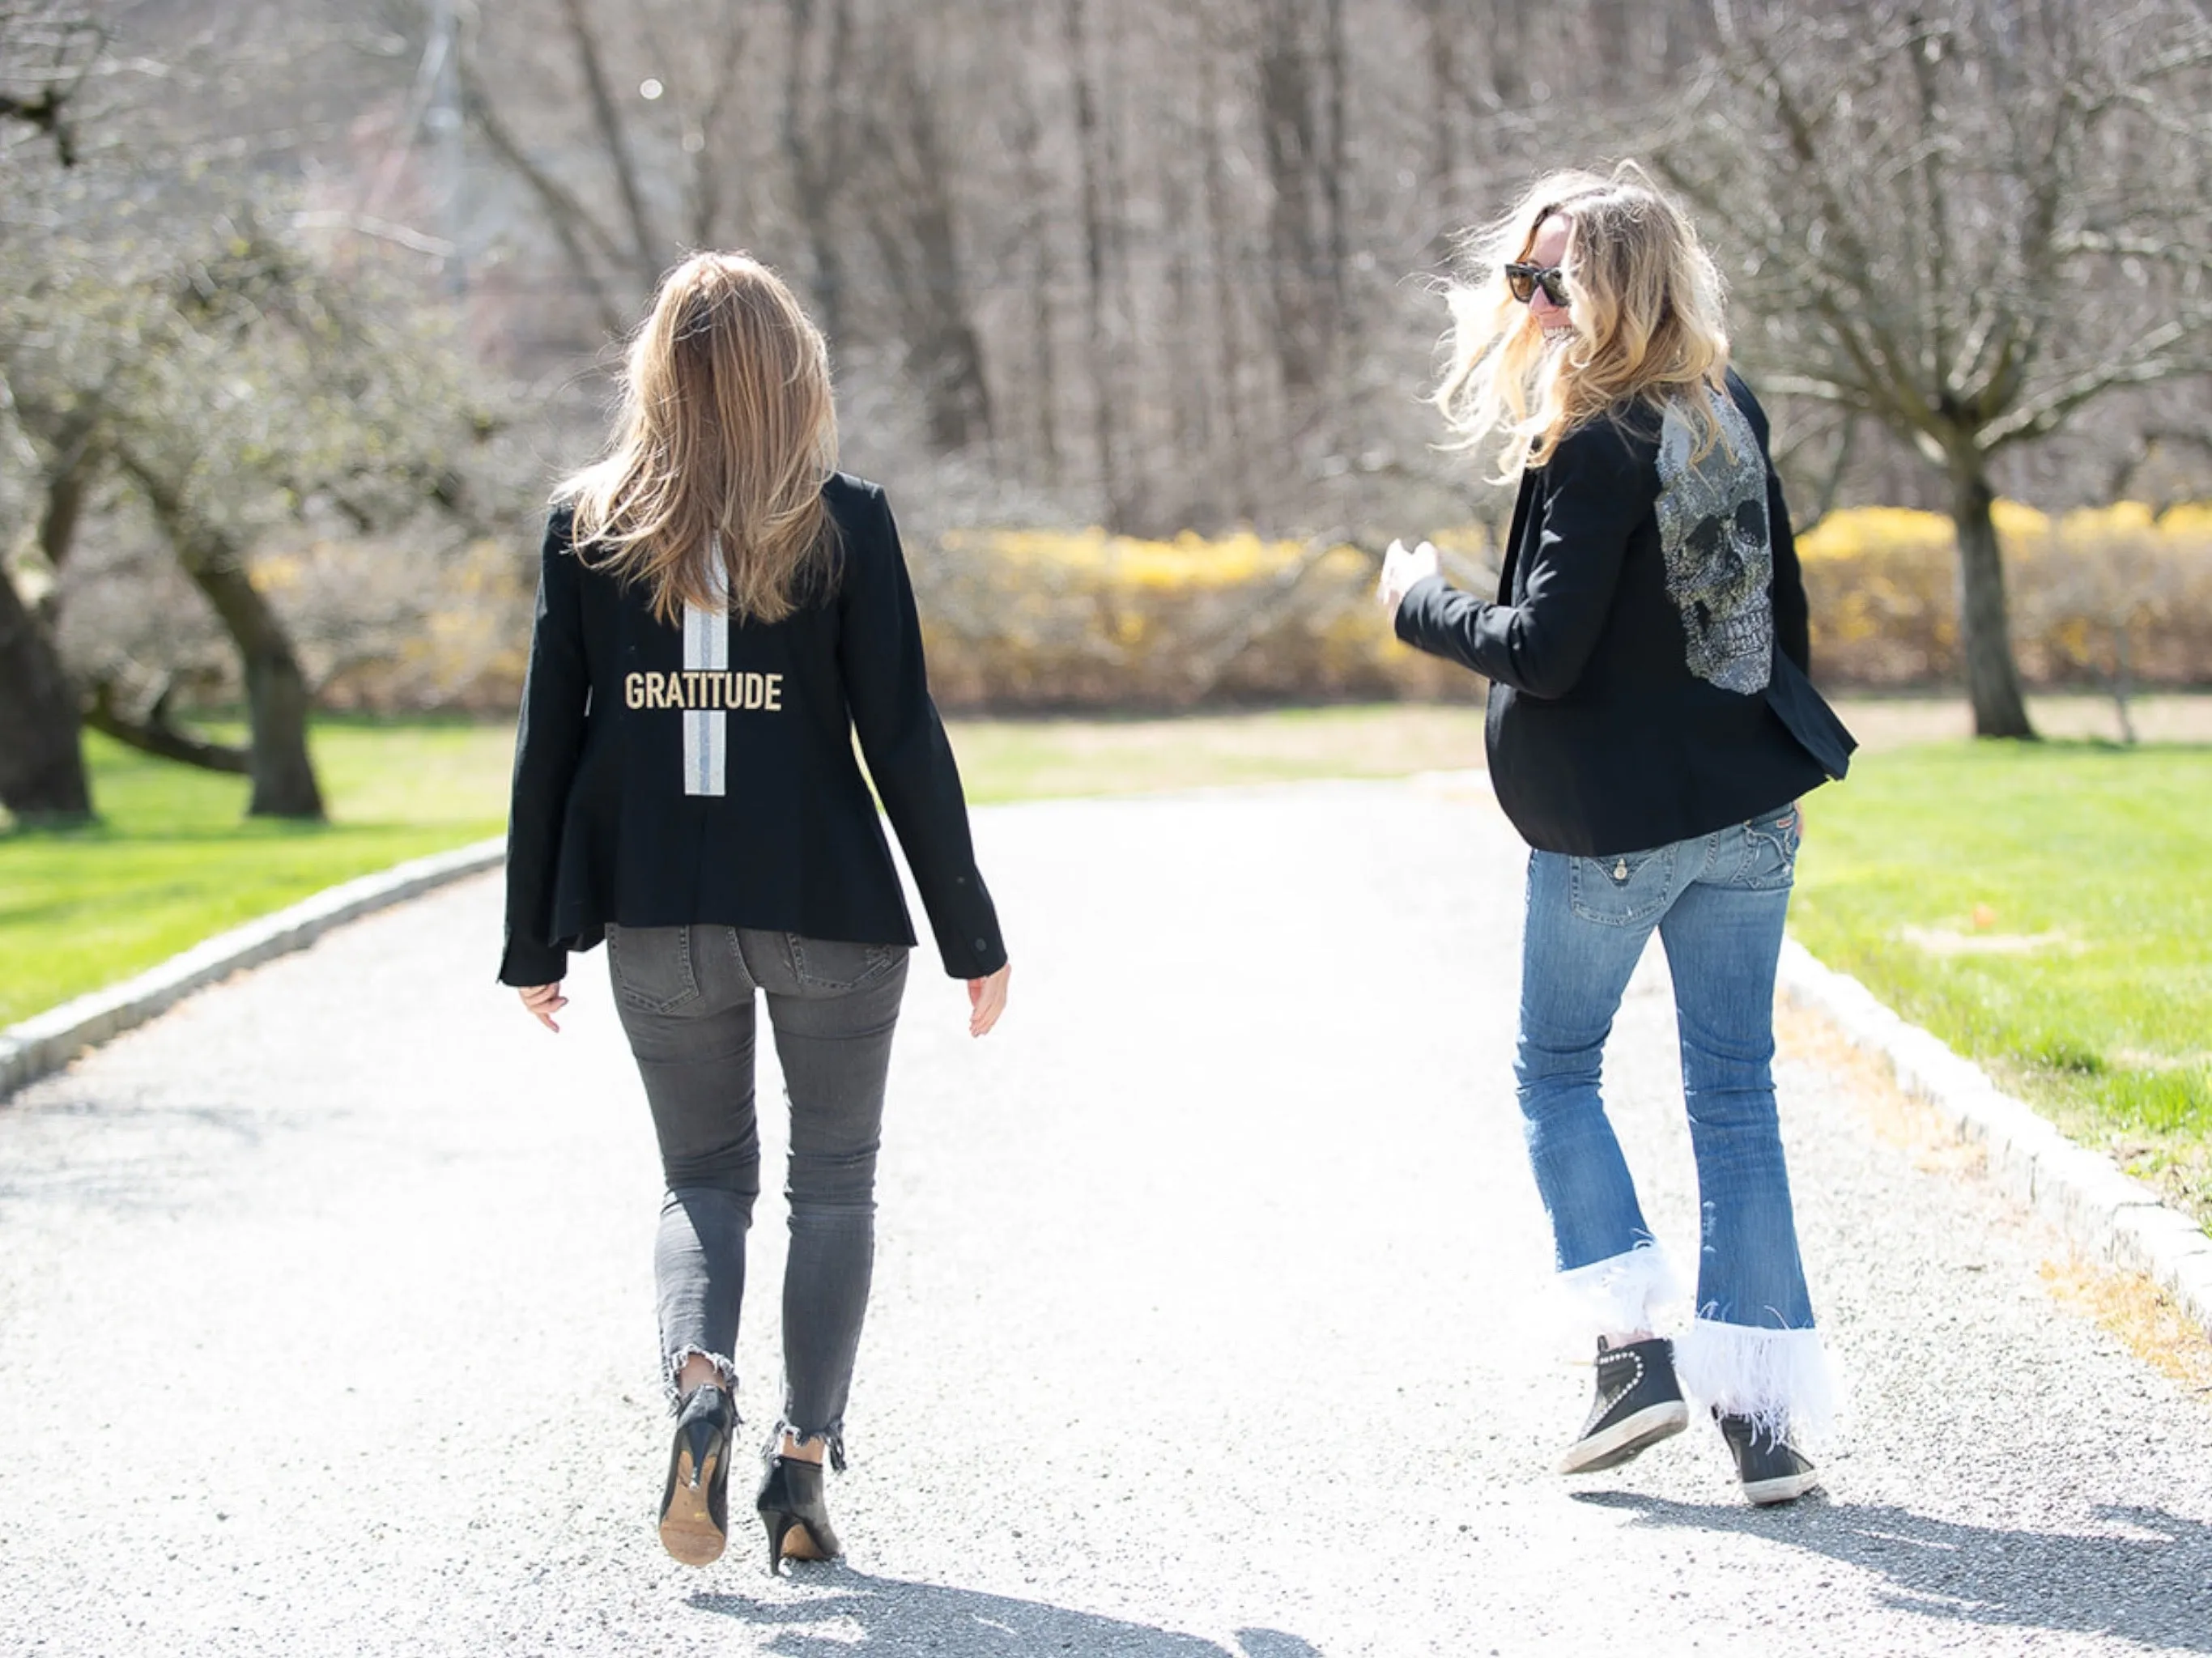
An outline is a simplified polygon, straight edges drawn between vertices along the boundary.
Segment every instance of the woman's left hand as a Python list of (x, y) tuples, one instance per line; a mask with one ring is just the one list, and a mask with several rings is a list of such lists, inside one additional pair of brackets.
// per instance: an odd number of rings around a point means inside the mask
[(1385, 610), (1395, 616), (1410, 587), (1426, 577), (1441, 574), (1441, 556), (1434, 545), (1425, 539), (1409, 550), (1400, 539), (1393, 539), (1385, 552), (1377, 596)]
[(986, 977), (970, 979), (967, 982), (971, 1002), (970, 1036), (983, 1036), (993, 1029), (1005, 1008), (1011, 975), (1010, 961)]
[(518, 992), (525, 1009), (556, 1035), (561, 1028), (552, 1016), (567, 1005), (567, 999), (561, 995), (561, 981), (546, 985), (518, 988)]

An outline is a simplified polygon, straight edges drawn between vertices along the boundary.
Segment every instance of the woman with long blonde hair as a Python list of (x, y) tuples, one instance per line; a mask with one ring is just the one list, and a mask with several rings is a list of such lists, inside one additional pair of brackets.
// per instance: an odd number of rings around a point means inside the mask
[[(1560, 1286), (1596, 1340), (1596, 1399), (1560, 1465), (1571, 1474), (1618, 1467), (1687, 1424), (1686, 1392), (1715, 1416), (1749, 1502), (1789, 1502), (1816, 1483), (1804, 1446), (1832, 1414), (1834, 1388), (1801, 1263), (1771, 1073), (1773, 987), (1807, 791), (1844, 773), (1853, 741), (1809, 684), (1806, 598), (1761, 408), (1729, 365), (1722, 280), (1685, 215), (1630, 163), (1608, 176), (1564, 172), (1542, 179), (1470, 246), (1469, 274), (1450, 289), (1450, 358), (1435, 398), (1461, 448), (1495, 443), (1495, 476), (1519, 490), (1494, 602), (1450, 587), (1433, 546), (1391, 544), (1380, 589), (1401, 639), (1468, 665), (1490, 680), (1486, 742), (1496, 798), (1530, 846), (1515, 1077), (1534, 1175), (1551, 1220)], [(1703, 1221), (1692, 1316), (1667, 1335), (1678, 1282), (1646, 1221), (1599, 1090), (1604, 1044), (1630, 975), (1656, 930), (1672, 975)]]
[(890, 1046), (915, 936), (868, 781), (901, 840), (947, 971), (969, 985), (971, 1034), (985, 1035), (1004, 1009), (1010, 969), (992, 901), (975, 862), (960, 778), (928, 689), (914, 595), (884, 491), (836, 471), (836, 425), (825, 343), (785, 283), (744, 253), (700, 253), (668, 273), (629, 349), (610, 452), (561, 486), (547, 525), (514, 772), (507, 856), (507, 941), (498, 977), (553, 1031), (570, 953), (605, 942), (617, 1006), (644, 1084), (666, 1179), (654, 1257), (664, 1381), (678, 1420), (659, 1512), (659, 1538), (676, 1559), (704, 1565), (723, 1552), (746, 1236), (760, 1184), (753, 1075), (757, 994), (764, 995), (790, 1101), (789, 1246), (782, 1294), (784, 1387), (757, 1503), (774, 1572), (785, 1558), (835, 1558), (841, 1547), (826, 1511), (823, 1462), (844, 1467), (843, 1420), (872, 1270), (875, 1170)]

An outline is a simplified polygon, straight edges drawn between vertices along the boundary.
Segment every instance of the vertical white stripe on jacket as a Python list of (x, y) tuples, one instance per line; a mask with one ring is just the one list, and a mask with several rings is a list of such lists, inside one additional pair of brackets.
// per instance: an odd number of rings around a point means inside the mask
[[(726, 793), (726, 714), (720, 710), (687, 709), (681, 714), (684, 792), (692, 796), (723, 796)], [(685, 671), (725, 672), (729, 669), (729, 622), (726, 608), (704, 609), (687, 603), (684, 609), (683, 665)], [(719, 537), (712, 542), (711, 582), (717, 600), (726, 594), (725, 572)]]

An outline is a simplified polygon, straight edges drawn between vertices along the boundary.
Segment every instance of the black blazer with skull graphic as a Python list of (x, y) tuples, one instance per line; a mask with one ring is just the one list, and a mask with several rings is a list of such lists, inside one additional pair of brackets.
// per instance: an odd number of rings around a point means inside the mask
[(1534, 847), (1580, 856), (1609, 856), (1695, 837), (1779, 808), (1845, 769), (1855, 741), (1810, 683), (1807, 603), (1786, 506), (1769, 458), (1767, 416), (1733, 371), (1724, 395), (1710, 392), (1723, 440), (1697, 456), (1696, 426), (1680, 411), (1639, 405), (1584, 424), (1562, 440), (1547, 465), (1523, 474), (1494, 603), (1428, 578), (1407, 592), (1395, 623), (1401, 640), (1466, 665), (1490, 680), (1486, 738), (1493, 788), (1508, 817)]

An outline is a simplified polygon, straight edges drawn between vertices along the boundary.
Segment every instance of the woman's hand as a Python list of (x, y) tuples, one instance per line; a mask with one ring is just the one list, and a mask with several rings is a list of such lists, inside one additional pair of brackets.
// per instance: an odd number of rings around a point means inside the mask
[(989, 1032), (996, 1023), (1006, 1005), (1011, 969), (1010, 962), (987, 977), (969, 979), (967, 982), (971, 1005), (970, 1036), (981, 1036)]
[(1401, 540), (1394, 538), (1386, 550), (1376, 595), (1386, 611), (1395, 616), (1410, 587), (1426, 577), (1441, 574), (1441, 556), (1433, 544), (1425, 539), (1408, 550)]
[(560, 1027), (552, 1016), (567, 1005), (567, 999), (561, 995), (561, 981), (556, 981), (547, 985), (519, 988), (518, 992), (525, 1009), (550, 1030), (558, 1033)]

